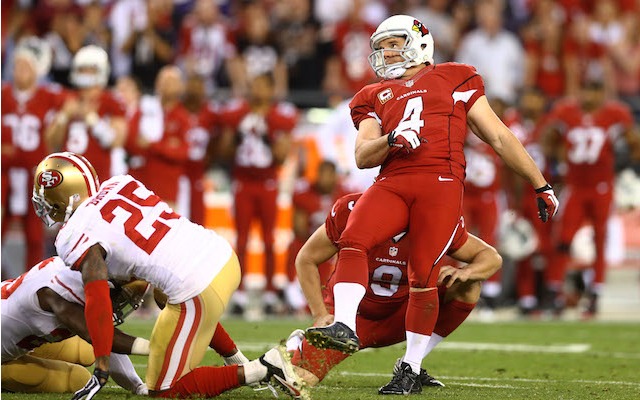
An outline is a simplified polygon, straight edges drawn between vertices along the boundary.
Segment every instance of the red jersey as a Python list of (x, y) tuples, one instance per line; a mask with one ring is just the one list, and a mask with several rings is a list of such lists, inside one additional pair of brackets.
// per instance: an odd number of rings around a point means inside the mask
[(88, 125), (84, 120), (78, 119), (71, 119), (68, 124), (63, 146), (65, 151), (68, 151), (83, 155), (89, 160), (94, 167), (101, 181), (108, 179), (111, 175), (111, 144), (103, 144), (97, 139), (97, 135), (94, 128), (100, 124), (109, 124), (109, 120), (114, 117), (119, 117), (126, 118), (126, 109), (123, 103), (117, 100), (116, 96), (109, 91), (104, 90), (100, 97), (97, 112), (100, 120), (92, 125)]
[(543, 93), (552, 97), (558, 97), (564, 94), (565, 79), (563, 65), (560, 52), (547, 49), (540, 43), (536, 41), (529, 41), (525, 46), (527, 54), (538, 60), (539, 64), (536, 73), (536, 78), (535, 82), (536, 86), (540, 88)]
[(483, 80), (473, 67), (464, 64), (446, 63), (426, 67), (409, 80), (386, 80), (365, 87), (356, 94), (350, 105), (352, 118), (356, 128), (364, 119), (375, 118), (381, 121), (382, 133), (386, 134), (395, 131), (413, 130), (428, 141), (410, 154), (400, 148), (392, 148), (382, 164), (380, 175), (389, 176), (396, 173), (419, 172), (452, 174), (464, 182), (465, 159), (463, 150), (467, 129), (467, 113), (478, 98), (485, 94)]
[(566, 179), (566, 183), (590, 187), (594, 187), (601, 182), (613, 183), (614, 177), (614, 142), (622, 132), (633, 124), (633, 118), (628, 106), (616, 101), (607, 102), (591, 113), (584, 112), (577, 101), (567, 100), (556, 104), (550, 112), (549, 123), (555, 124), (560, 130), (565, 148), (566, 160), (568, 168)]
[(310, 236), (316, 229), (324, 223), (327, 215), (330, 211), (333, 205), (339, 198), (343, 196), (345, 192), (339, 187), (332, 193), (328, 194), (321, 194), (314, 185), (309, 185), (306, 181), (297, 185), (296, 191), (294, 192), (292, 200), (294, 208), (298, 210), (303, 210), (309, 217), (308, 235)]
[[(404, 231), (393, 238), (371, 249), (368, 260), (369, 272), (369, 284), (365, 295), (359, 307), (358, 313), (365, 318), (375, 320), (382, 319), (394, 312), (408, 300), (409, 290), (407, 267), (409, 260), (410, 250), (409, 246), (410, 240)], [(361, 193), (347, 195), (339, 199), (334, 205), (326, 219), (325, 224), (327, 235), (333, 243), (337, 243), (346, 226), (351, 211), (362, 194)], [(466, 229), (459, 229), (448, 251), (449, 254), (456, 251), (466, 242), (468, 235)], [(336, 283), (334, 274), (326, 285), (324, 296), (325, 304), (333, 305), (333, 287)]]
[(205, 104), (198, 113), (189, 114), (191, 119), (190, 124), (191, 128), (187, 131), (186, 138), (188, 149), (188, 161), (186, 165), (186, 171), (187, 175), (196, 179), (201, 179), (205, 172), (207, 150), (211, 139), (214, 135), (214, 129), (218, 124), (219, 118), (218, 111), (213, 104)]
[(11, 85), (2, 84), (2, 93), (1, 111), (2, 119), (2, 136), (6, 138), (4, 141), (13, 145), (14, 150), (11, 157), (10, 166), (20, 166), (32, 170), (49, 152), (44, 141), (44, 131), (51, 118), (62, 105), (64, 98), (61, 88), (55, 85), (37, 87), (31, 95), (23, 98)]
[(486, 192), (498, 192), (500, 188), (500, 160), (491, 146), (484, 142), (473, 133), (469, 132), (464, 152), (466, 161), (465, 197), (472, 196), (481, 196)]
[(185, 172), (185, 165), (188, 159), (189, 147), (186, 139), (187, 133), (191, 127), (191, 119), (189, 113), (182, 105), (178, 104), (168, 111), (164, 109), (162, 131), (159, 136), (154, 138), (147, 148), (141, 148), (137, 145), (138, 137), (143, 134), (141, 130), (142, 111), (138, 110), (131, 121), (127, 147), (132, 154), (141, 156), (142, 160), (140, 167), (131, 172), (135, 178), (145, 183), (149, 189), (168, 201), (175, 202), (177, 198), (178, 184), (179, 177)]
[(251, 111), (251, 107), (247, 101), (241, 100), (230, 103), (223, 111), (221, 118), (223, 124), (235, 128), (238, 142), (234, 160), (233, 174), (235, 179), (260, 180), (275, 179), (277, 175), (277, 166), (274, 161), (270, 145), (281, 135), (290, 135), (297, 122), (298, 116), (297, 109), (292, 104), (283, 102), (273, 104), (265, 116)]

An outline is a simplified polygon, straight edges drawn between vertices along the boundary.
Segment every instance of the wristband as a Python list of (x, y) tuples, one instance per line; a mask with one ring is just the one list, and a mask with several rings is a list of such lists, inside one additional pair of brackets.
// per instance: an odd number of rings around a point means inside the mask
[(542, 193), (548, 190), (552, 190), (553, 189), (551, 185), (547, 183), (547, 184), (542, 187), (535, 189), (535, 191), (537, 194)]
[(143, 338), (137, 337), (134, 341), (131, 348), (131, 354), (134, 355), (149, 355), (150, 351), (150, 341)]
[(101, 370), (102, 369), (96, 368), (94, 370), (94, 376), (95, 376), (100, 380), (108, 381), (109, 377), (109, 372)]

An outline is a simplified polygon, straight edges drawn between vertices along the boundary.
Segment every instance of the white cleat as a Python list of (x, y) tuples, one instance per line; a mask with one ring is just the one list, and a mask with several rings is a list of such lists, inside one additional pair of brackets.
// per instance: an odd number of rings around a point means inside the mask
[(291, 362), (290, 356), (284, 346), (280, 345), (268, 351), (263, 355), (259, 359), (262, 364), (267, 367), (268, 372), (264, 382), (270, 382), (277, 385), (287, 394), (295, 399), (310, 400), (311, 398), (302, 379), (296, 373)]

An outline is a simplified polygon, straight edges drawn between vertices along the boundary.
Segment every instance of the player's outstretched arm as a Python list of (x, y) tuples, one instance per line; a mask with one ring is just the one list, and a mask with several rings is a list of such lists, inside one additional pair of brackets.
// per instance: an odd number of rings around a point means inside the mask
[(295, 262), (298, 277), (301, 287), (306, 298), (311, 312), (314, 319), (314, 323), (331, 322), (327, 320), (330, 316), (323, 301), (322, 290), (318, 266), (335, 255), (338, 251), (326, 233), (325, 225), (323, 224), (315, 231), (302, 247), (297, 256)]
[(368, 118), (360, 122), (356, 139), (355, 152), (356, 165), (361, 169), (372, 168), (381, 165), (389, 153), (388, 135), (383, 135), (382, 130), (376, 119), (372, 118)]
[(469, 234), (468, 238), (464, 245), (450, 255), (457, 260), (463, 262), (468, 263), (468, 265), (461, 269), (450, 266), (444, 266), (440, 269), (440, 273), (438, 279), (438, 286), (446, 281), (446, 287), (449, 288), (457, 281), (464, 282), (470, 282), (483, 281), (489, 278), (501, 268), (502, 264), (502, 259), (497, 250), (476, 236)]

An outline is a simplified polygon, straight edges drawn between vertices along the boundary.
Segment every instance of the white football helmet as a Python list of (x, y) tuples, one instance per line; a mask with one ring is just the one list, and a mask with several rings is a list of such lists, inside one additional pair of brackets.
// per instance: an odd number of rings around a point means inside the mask
[(52, 51), (50, 46), (46, 41), (34, 36), (30, 36), (24, 38), (19, 41), (15, 49), (14, 58), (16, 59), (21, 57), (27, 59), (31, 64), (36, 72), (38, 78), (40, 78), (47, 75), (50, 69), (52, 60)]
[(34, 174), (34, 184), (32, 198), (32, 202), (36, 213), (49, 228), (58, 222), (66, 222), (75, 210), (83, 201), (97, 193), (99, 186), (98, 178), (94, 168), (83, 156), (69, 152), (51, 153), (39, 163)]
[[(405, 73), (407, 68), (426, 63), (433, 64), (434, 42), (431, 34), (424, 24), (415, 18), (407, 15), (394, 15), (383, 21), (372, 35), (370, 39), (370, 46), (373, 51), (369, 56), (369, 63), (374, 71), (380, 78), (387, 79), (396, 79), (400, 77)], [(380, 41), (391, 37), (404, 37), (405, 41), (404, 46), (398, 50), (404, 61), (389, 65), (386, 64), (384, 56), (384, 49), (380, 49)]]
[(517, 215), (515, 211), (511, 210), (507, 210), (500, 216), (499, 237), (499, 252), (503, 255), (515, 261), (521, 260), (531, 255), (537, 250), (538, 244), (538, 239), (534, 226), (526, 219)]
[(79, 88), (86, 88), (96, 86), (106, 87), (110, 72), (110, 66), (108, 56), (105, 50), (95, 45), (88, 45), (80, 49), (75, 55), (72, 62), (72, 66), (70, 76), (70, 80), (73, 85)]

